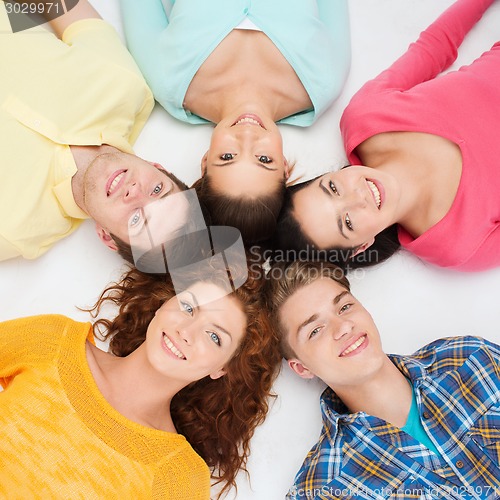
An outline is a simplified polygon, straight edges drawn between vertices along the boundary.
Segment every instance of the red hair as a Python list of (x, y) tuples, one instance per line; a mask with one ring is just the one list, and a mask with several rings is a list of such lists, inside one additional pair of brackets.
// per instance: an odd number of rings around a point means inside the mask
[[(250, 440), (256, 427), (264, 421), (273, 382), (277, 374), (281, 359), (279, 352), (277, 336), (273, 333), (264, 310), (261, 292), (264, 280), (262, 269), (254, 263), (248, 271), (248, 280), (232, 294), (239, 302), (247, 318), (246, 334), (225, 368), (226, 374), (215, 381), (208, 377), (187, 386), (174, 397), (171, 404), (171, 414), (178, 432), (185, 436), (195, 451), (204, 459), (211, 469), (215, 484), (223, 483), (219, 497), (231, 487), (236, 487), (235, 478), (240, 469), (245, 470), (250, 450)], [(131, 353), (144, 341), (149, 323), (157, 310), (164, 302), (176, 294), (168, 275), (149, 275), (132, 268), (116, 283), (105, 289), (90, 312), (96, 317), (104, 303), (114, 303), (120, 310), (114, 319), (98, 319), (94, 324), (94, 333), (98, 336), (110, 339), (110, 351), (117, 356), (125, 356)]]

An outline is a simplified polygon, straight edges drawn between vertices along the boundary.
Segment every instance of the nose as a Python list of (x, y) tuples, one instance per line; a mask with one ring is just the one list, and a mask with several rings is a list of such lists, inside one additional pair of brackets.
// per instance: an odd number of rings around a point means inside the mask
[(351, 333), (354, 328), (354, 323), (350, 320), (343, 319), (339, 319), (337, 324), (335, 325), (334, 332), (334, 338), (335, 340), (339, 340), (344, 336), (350, 333)]
[(142, 193), (140, 187), (137, 182), (133, 182), (126, 186), (124, 193), (124, 200), (129, 202), (134, 201), (141, 197)]
[(195, 333), (194, 325), (192, 321), (186, 320), (188, 321), (183, 321), (177, 325), (177, 331), (180, 339), (183, 344), (192, 345)]
[(235, 127), (235, 131), (234, 129), (235, 136), (238, 140), (244, 144), (250, 143), (258, 139), (261, 134), (262, 130), (260, 127), (253, 125), (240, 125)]
[(354, 208), (365, 208), (368, 203), (366, 197), (366, 192), (360, 188), (355, 188), (344, 197), (344, 201), (346, 205), (346, 210), (351, 210)]

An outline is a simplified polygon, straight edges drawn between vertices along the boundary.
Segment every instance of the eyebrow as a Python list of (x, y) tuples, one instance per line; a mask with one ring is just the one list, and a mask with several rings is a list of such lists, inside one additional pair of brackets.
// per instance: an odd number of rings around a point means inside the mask
[(214, 327), (219, 330), (226, 335), (232, 340), (232, 336), (230, 332), (225, 329), (225, 328), (218, 324), (213, 324)]
[[(269, 167), (264, 164), (260, 162), (256, 162), (255, 165), (268, 171), (276, 171), (277, 169), (276, 167), (274, 168)], [(234, 162), (235, 164), (235, 160), (230, 160), (230, 161), (219, 164), (220, 163), (214, 163), (213, 166), (218, 167), (225, 167), (233, 164)]]
[[(337, 225), (340, 233), (345, 239), (349, 240), (348, 236), (344, 233), (342, 220), (341, 217), (337, 217)], [(319, 187), (323, 190), (325, 194), (331, 197), (333, 196), (332, 192), (324, 185), (323, 184), (323, 179), (321, 179), (319, 183)]]
[(336, 305), (347, 295), (351, 295), (349, 291), (346, 290), (336, 296), (333, 301), (333, 304)]
[[(303, 329), (307, 326), (315, 321), (319, 318), (319, 313), (315, 313), (312, 315), (300, 324), (298, 328), (297, 327), (296, 336), (298, 337)], [(349, 291), (345, 290), (333, 298), (333, 302), (332, 300), (333, 305), (337, 305), (346, 295), (351, 295)]]
[(192, 300), (195, 307), (198, 308), (199, 308), (199, 304), (197, 299), (195, 295), (191, 292), (189, 290), (185, 290), (185, 293), (189, 294), (191, 296), (191, 300)]

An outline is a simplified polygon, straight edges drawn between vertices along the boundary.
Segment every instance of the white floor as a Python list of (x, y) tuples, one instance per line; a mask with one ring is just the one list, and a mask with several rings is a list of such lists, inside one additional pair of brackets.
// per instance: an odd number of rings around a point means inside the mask
[[(451, 335), (479, 334), (500, 344), (500, 269), (476, 274), (464, 274), (436, 269), (407, 254), (401, 254), (377, 268), (357, 273), (352, 278), (354, 292), (372, 313), (380, 328), (386, 352), (409, 353), (435, 338)], [(345, 160), (338, 131), (340, 113), (354, 92), (366, 81), (388, 66), (452, 0), (349, 0), (351, 11), (352, 41), (352, 69), (344, 93), (335, 105), (310, 129), (304, 130), (282, 127), (288, 159), (297, 161), (294, 178), (301, 175), (303, 180), (323, 171), (343, 165)], [(0, 320), (41, 313), (62, 313), (78, 320), (88, 320), (89, 316), (76, 308), (91, 305), (109, 280), (117, 278), (122, 270), (122, 261), (98, 242), (91, 223), (87, 222), (74, 234), (59, 244), (37, 261), (31, 262), (19, 259), (0, 263)], [(322, 387), (317, 381), (305, 382), (284, 369), (276, 384), (277, 399), (266, 421), (255, 433), (249, 467), (251, 486), (242, 474), (238, 482), (237, 500), (274, 500), (283, 498), (308, 449), (313, 445), (320, 431), (318, 400)], [(210, 134), (210, 126), (193, 127), (175, 121), (157, 107), (136, 145), (136, 152), (145, 158), (159, 162), (189, 183), (197, 178), (200, 158), (206, 149)], [(500, 2), (496, 2), (466, 40), (460, 52), (459, 63), (469, 63), (500, 38)], [(118, 0), (91, 0), (105, 18), (121, 31)]]

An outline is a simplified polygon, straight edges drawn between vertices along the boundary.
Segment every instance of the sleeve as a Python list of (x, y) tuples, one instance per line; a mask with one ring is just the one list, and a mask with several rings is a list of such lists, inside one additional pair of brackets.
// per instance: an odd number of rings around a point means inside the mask
[[(492, 356), (495, 361), (498, 368), (500, 369), (500, 345), (491, 341), (487, 339), (484, 339), (485, 344)], [(500, 332), (496, 331), (495, 330), (494, 335), (498, 336)]]
[(94, 58), (125, 69), (136, 75), (138, 79), (144, 81), (142, 76), (136, 63), (113, 27), (105, 21), (101, 19), (84, 19), (71, 24), (64, 32), (62, 38), (63, 42), (80, 53), (84, 51), (89, 54)]
[(21, 255), (21, 251), (11, 242), (5, 238), (0, 234), (0, 262), (17, 257)]
[(347, 0), (317, 0), (319, 17), (327, 27), (334, 44), (335, 50), (334, 58), (335, 58), (340, 82), (345, 82), (349, 71), (351, 58), (350, 28), (348, 4)]
[(457, 269), (462, 271), (473, 272), (485, 270), (500, 266), (500, 225), (497, 225), (495, 229), (488, 236), (473, 256), (464, 264)]
[(42, 359), (43, 357), (40, 347), (44, 350), (52, 343), (49, 339), (42, 336), (47, 327), (47, 316), (36, 316), (6, 321), (0, 323), (0, 384), (5, 388), (16, 375)]
[(168, 26), (168, 18), (161, 0), (120, 0), (122, 19), (128, 47), (136, 62), (148, 81), (150, 81), (151, 77), (155, 73), (158, 66), (158, 62), (161, 57), (160, 48), (160, 39), (163, 32)]
[[(59, 353), (62, 338), (66, 335), (71, 323), (76, 324), (64, 316), (60, 315), (41, 315), (0, 322), (0, 385), (5, 388), (19, 374), (25, 370), (29, 370), (41, 363), (55, 361)], [(92, 329), (90, 327), (89, 340), (91, 340)]]
[(458, 0), (451, 6), (422, 33), (417, 41), (411, 44), (406, 53), (402, 56), (386, 70), (365, 85), (358, 94), (372, 93), (388, 89), (407, 90), (422, 82), (430, 80), (447, 68), (456, 60), (458, 48), (466, 35), (482, 16), (494, 0)]

